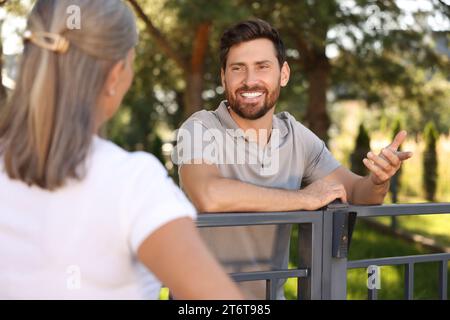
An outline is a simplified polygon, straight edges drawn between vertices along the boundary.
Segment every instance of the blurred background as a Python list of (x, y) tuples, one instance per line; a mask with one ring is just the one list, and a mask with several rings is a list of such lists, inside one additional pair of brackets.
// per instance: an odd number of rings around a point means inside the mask
[[(359, 174), (365, 174), (362, 159), (370, 149), (378, 151), (389, 143), (398, 131), (405, 129), (410, 134), (401, 149), (414, 152), (414, 157), (405, 163), (399, 175), (395, 176), (387, 203), (450, 202), (450, 0), (286, 0), (282, 1), (216, 0), (125, 0), (137, 15), (140, 36), (135, 65), (136, 78), (117, 115), (103, 130), (102, 134), (128, 150), (145, 150), (153, 153), (162, 161), (176, 181), (177, 171), (170, 159), (174, 141), (174, 131), (191, 114), (202, 109), (215, 109), (223, 98), (224, 89), (220, 86), (219, 40), (224, 29), (241, 20), (257, 17), (266, 20), (278, 29), (286, 45), (291, 74), (290, 84), (282, 90), (276, 111), (288, 111), (325, 141), (339, 161)], [(355, 231), (350, 259), (424, 253), (435, 250), (423, 241), (406, 241), (395, 235), (398, 229), (431, 240), (439, 248), (450, 251), (450, 220), (448, 216), (407, 217), (374, 220), (373, 224), (359, 223)], [(25, 18), (34, 0), (0, 0), (1, 56), (0, 99), (5, 99), (13, 86), (22, 48), (21, 32), (26, 28)], [(426, 264), (423, 271), (418, 267), (416, 273), (416, 297), (433, 299), (438, 283), (429, 276), (438, 265)], [(402, 270), (388, 267), (381, 282), (391, 290), (380, 290), (380, 298), (402, 298)], [(349, 298), (365, 298), (365, 275), (352, 270), (349, 274)], [(288, 297), (293, 297), (296, 283), (290, 280), (286, 289)], [(293, 250), (293, 265), (296, 258)]]

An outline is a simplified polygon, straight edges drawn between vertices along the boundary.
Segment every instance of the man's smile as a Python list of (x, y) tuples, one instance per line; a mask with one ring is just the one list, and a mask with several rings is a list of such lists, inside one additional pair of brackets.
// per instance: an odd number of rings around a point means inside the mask
[(243, 97), (244, 102), (248, 103), (252, 103), (259, 102), (263, 97), (265, 93), (262, 91), (242, 91), (237, 95), (240, 96), (242, 99)]

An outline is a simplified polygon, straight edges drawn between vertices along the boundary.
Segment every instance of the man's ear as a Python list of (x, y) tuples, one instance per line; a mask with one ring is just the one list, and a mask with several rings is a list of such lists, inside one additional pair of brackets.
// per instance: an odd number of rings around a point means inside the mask
[(282, 67), (281, 70), (281, 75), (280, 84), (283, 88), (284, 87), (288, 84), (290, 76), (290, 68), (287, 62), (284, 62)]
[(123, 72), (125, 67), (125, 60), (121, 60), (118, 62), (113, 66), (108, 74), (105, 84), (104, 89), (104, 93), (108, 96), (114, 96), (116, 93), (117, 88)]

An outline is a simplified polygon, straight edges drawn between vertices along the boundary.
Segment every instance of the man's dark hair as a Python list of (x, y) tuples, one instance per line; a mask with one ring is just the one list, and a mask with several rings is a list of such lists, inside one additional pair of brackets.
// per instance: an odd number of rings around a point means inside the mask
[(225, 70), (228, 54), (231, 47), (238, 44), (249, 41), (262, 38), (270, 40), (274, 45), (278, 61), (281, 68), (286, 59), (286, 54), (284, 45), (279, 35), (278, 31), (267, 22), (260, 19), (249, 20), (238, 23), (225, 31), (221, 37), (220, 46), (220, 60), (222, 69)]

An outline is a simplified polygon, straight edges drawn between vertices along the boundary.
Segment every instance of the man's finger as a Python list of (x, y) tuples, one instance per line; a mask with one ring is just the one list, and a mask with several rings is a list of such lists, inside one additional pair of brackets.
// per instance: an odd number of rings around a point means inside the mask
[(407, 133), (405, 130), (402, 130), (396, 135), (393, 141), (389, 146), (389, 148), (395, 151), (397, 151), (399, 147), (404, 141), (406, 139)]
[(379, 167), (366, 158), (365, 159), (364, 157), (363, 162), (368, 169), (374, 174), (375, 174), (377, 178), (381, 180), (381, 182), (383, 182), (389, 179), (390, 177)]
[(384, 148), (381, 152), (382, 156), (389, 160), (391, 164), (395, 167), (396, 167), (400, 165), (400, 160), (397, 154), (400, 152), (398, 152), (392, 151), (392, 150), (388, 148)]
[(411, 152), (395, 152), (388, 148), (384, 148), (381, 153), (385, 158), (386, 158), (395, 166), (399, 165), (401, 160), (402, 161), (407, 160), (413, 156), (413, 153)]
[(411, 152), (397, 152), (397, 155), (401, 161), (407, 160), (408, 159), (412, 157), (413, 153)]
[(341, 199), (341, 200), (343, 203), (347, 203), (347, 196), (345, 190), (339, 190), (335, 191), (335, 196), (337, 199)]
[(390, 170), (391, 166), (391, 164), (380, 156), (377, 156), (371, 152), (369, 152), (366, 157), (372, 161), (381, 168), (386, 171)]

